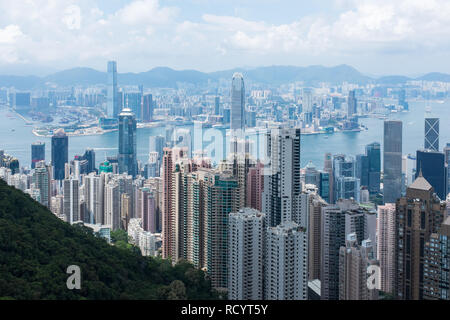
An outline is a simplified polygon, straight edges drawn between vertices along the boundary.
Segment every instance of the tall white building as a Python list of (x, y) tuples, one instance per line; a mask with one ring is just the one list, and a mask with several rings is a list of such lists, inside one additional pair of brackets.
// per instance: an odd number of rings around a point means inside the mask
[(395, 255), (396, 239), (395, 230), (396, 226), (395, 224), (396, 206), (392, 203), (388, 203), (382, 206), (378, 206), (377, 229), (377, 258), (380, 262), (381, 280), (381, 291), (388, 293), (392, 293), (394, 288), (395, 274)]
[(295, 221), (298, 216), (296, 201), (301, 192), (300, 171), (300, 129), (295, 128), (291, 129), (273, 129), (267, 136), (267, 157), (271, 164), (264, 168), (264, 189), (262, 197), (262, 210), (266, 215), (266, 226), (276, 226), (282, 222), (289, 221)]
[(64, 186), (63, 184), (64, 192), (63, 213), (67, 222), (71, 224), (75, 222), (80, 220), (79, 211), (79, 181), (71, 177), (64, 180)]
[(111, 226), (111, 230), (117, 230), (120, 226), (120, 200), (119, 185), (115, 181), (111, 180), (106, 184), (105, 189), (105, 205), (104, 220), (104, 224)]
[(104, 194), (103, 179), (99, 176), (94, 173), (90, 173), (90, 174), (84, 177), (84, 187), (86, 206), (86, 212), (89, 216), (89, 220), (91, 224), (97, 223), (102, 225), (103, 221), (104, 199)]
[(292, 221), (287, 221), (275, 227), (269, 227), (266, 232), (265, 255), (265, 281), (264, 298), (268, 300), (307, 300), (308, 278), (308, 236), (305, 228)]
[(229, 218), (229, 227), (228, 231), (229, 235), (228, 281), (228, 298), (231, 300), (263, 300), (263, 258), (264, 254), (263, 250), (264, 232), (264, 214), (255, 209), (249, 208), (244, 208), (235, 213), (230, 213)]

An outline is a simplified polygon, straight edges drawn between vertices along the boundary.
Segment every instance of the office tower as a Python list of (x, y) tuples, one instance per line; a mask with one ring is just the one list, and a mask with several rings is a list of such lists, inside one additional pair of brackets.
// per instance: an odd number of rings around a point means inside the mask
[(416, 158), (416, 178), (421, 174), (432, 186), (439, 198), (443, 200), (446, 198), (446, 191), (447, 187), (446, 185), (447, 169), (445, 165), (445, 154), (438, 151), (428, 150), (418, 150)]
[(43, 205), (49, 208), (51, 207), (51, 190), (50, 186), (51, 180), (51, 167), (45, 165), (43, 161), (37, 163), (32, 179), (34, 184), (34, 187), (39, 190), (40, 197), (39, 202)]
[(310, 88), (303, 88), (302, 107), (302, 112), (305, 113), (311, 113), (312, 111), (313, 106), (313, 102), (312, 89)]
[(307, 300), (308, 275), (308, 238), (306, 228), (299, 225), (292, 221), (286, 221), (275, 227), (268, 227), (266, 233), (264, 275), (264, 299), (269, 300)]
[(368, 158), (368, 189), (370, 194), (376, 194), (380, 192), (380, 185), (381, 163), (381, 153), (380, 144), (374, 141), (373, 143), (366, 145), (366, 155)]
[[(335, 202), (334, 195), (334, 182), (333, 163), (332, 154), (330, 153), (326, 153), (324, 157), (324, 172), (328, 173), (329, 185), (329, 193), (328, 200), (325, 200), (329, 203), (333, 203)], [(326, 192), (324, 191), (326, 190), (322, 191), (320, 192)]]
[(206, 196), (204, 201), (208, 208), (206, 215), (206, 228), (207, 232), (206, 241), (207, 246), (206, 261), (206, 268), (213, 287), (219, 290), (227, 290), (228, 286), (228, 223), (229, 213), (238, 211), (238, 183), (232, 174), (221, 173), (214, 176), (212, 181), (206, 188)]
[(356, 178), (360, 179), (360, 186), (363, 187), (368, 187), (369, 181), (369, 159), (367, 155), (360, 154), (356, 156)]
[(45, 161), (45, 143), (43, 142), (36, 142), (31, 145), (31, 169), (33, 169), (36, 167), (36, 163), (40, 161)]
[(244, 208), (235, 213), (230, 213), (229, 217), (228, 238), (229, 243), (228, 248), (229, 252), (228, 257), (228, 273), (229, 277), (228, 284), (228, 300), (263, 300), (263, 282), (264, 230), (264, 214), (254, 209), (248, 208)]
[(69, 178), (64, 180), (64, 185), (63, 183), (64, 190), (64, 207), (63, 211), (66, 221), (71, 224), (75, 222), (80, 220), (79, 207), (79, 181), (73, 178)]
[(87, 148), (85, 151), (84, 155), (82, 156), (81, 160), (86, 160), (87, 162), (87, 166), (86, 173), (88, 174), (92, 172), (96, 171), (95, 164), (95, 151), (91, 148)]
[(262, 209), (262, 194), (264, 186), (264, 174), (263, 176), (264, 165), (258, 161), (255, 166), (248, 169), (247, 182), (247, 193), (246, 202), (247, 200), (246, 206), (261, 211)]
[(276, 226), (282, 222), (286, 221), (290, 221), (294, 220), (297, 197), (301, 193), (300, 172), (300, 129), (275, 129), (267, 134), (267, 151), (270, 158), (270, 167), (265, 169), (263, 199), (262, 211), (266, 214), (266, 226)]
[(363, 241), (358, 239), (371, 239), (373, 244), (375, 240), (375, 232), (373, 224), (375, 215), (362, 208), (353, 200), (340, 200), (334, 205), (329, 205), (322, 208), (321, 225), (321, 267), (320, 271), (321, 289), (321, 299), (326, 300), (338, 300), (339, 296), (339, 253), (340, 247), (345, 246), (346, 234), (355, 233), (359, 244)]
[(63, 180), (65, 177), (65, 166), (68, 161), (68, 137), (65, 133), (63, 129), (58, 129), (52, 137), (51, 142), (52, 147), (51, 152), (52, 150), (52, 165), (54, 170), (53, 175), (53, 179), (58, 180)]
[(425, 134), (424, 147), (426, 150), (430, 150), (439, 151), (439, 118), (425, 118)]
[(308, 249), (309, 247), (308, 258), (308, 280), (320, 279), (321, 253), (321, 228), (322, 208), (328, 205), (322, 198), (316, 195), (311, 195), (309, 198), (309, 242)]
[(449, 269), (450, 261), (450, 217), (447, 217), (441, 225), (437, 233), (432, 233), (429, 240), (425, 243), (424, 264), (424, 282), (423, 287), (424, 295), (423, 293), (424, 299), (431, 300), (450, 300), (450, 273)]
[(402, 122), (390, 120), (391, 121), (384, 121), (384, 128), (383, 173), (383, 199), (384, 203), (395, 203), (397, 199), (401, 197), (402, 183)]
[(84, 197), (86, 204), (86, 213), (89, 217), (90, 223), (94, 224), (103, 224), (104, 198), (104, 190), (103, 181), (102, 177), (97, 175), (94, 173), (90, 173), (84, 177)]
[(425, 243), (430, 240), (431, 234), (438, 232), (438, 229), (443, 220), (445, 208), (445, 203), (440, 201), (434, 192), (434, 189), (428, 181), (420, 174), (416, 179), (407, 189), (406, 196), (398, 199), (396, 203), (396, 265), (395, 295), (397, 299), (412, 300), (423, 299), (424, 287), (424, 271)]
[(120, 196), (119, 187), (115, 180), (110, 180), (105, 186), (105, 205), (104, 220), (104, 224), (110, 226), (112, 231), (119, 229), (121, 224), (121, 217)]
[(220, 97), (218, 96), (216, 96), (214, 102), (214, 114), (216, 115), (220, 115)]
[(173, 146), (176, 147), (183, 147), (187, 148), (187, 156), (190, 157), (192, 156), (192, 141), (191, 132), (189, 129), (183, 128), (178, 128), (174, 130), (173, 139)]
[(307, 184), (311, 184), (317, 186), (315, 187), (319, 187), (320, 183), (320, 174), (318, 170), (316, 168), (312, 161), (309, 161), (305, 168), (304, 173), (304, 183)]
[(396, 244), (395, 227), (396, 223), (395, 216), (396, 213), (395, 204), (389, 204), (389, 203), (382, 206), (378, 206), (377, 231), (377, 258), (380, 262), (381, 280), (381, 291), (388, 293), (393, 293), (395, 276), (395, 250)]
[(355, 90), (350, 90), (349, 93), (347, 103), (348, 108), (347, 111), (347, 118), (349, 119), (353, 117), (357, 112), (357, 100), (355, 96)]
[(119, 173), (127, 173), (134, 177), (137, 175), (137, 169), (136, 146), (136, 121), (135, 117), (133, 113), (130, 109), (126, 108), (119, 114), (119, 153), (118, 157), (119, 167)]
[(107, 68), (108, 77), (107, 98), (107, 118), (117, 118), (120, 111), (119, 108), (118, 98), (117, 77), (117, 65), (116, 61), (108, 61)]
[(358, 244), (356, 233), (349, 233), (345, 242), (345, 246), (342, 246), (339, 251), (339, 300), (378, 300), (378, 289), (369, 289), (367, 284), (368, 276), (367, 269), (371, 266), (378, 266), (378, 262), (376, 259), (374, 249), (372, 246), (371, 240), (363, 240), (360, 246)]
[(333, 157), (334, 191), (334, 200), (345, 199), (349, 199), (354, 198), (358, 203), (360, 199), (360, 179), (356, 177), (356, 162), (354, 158), (349, 156), (347, 157), (343, 155), (336, 155)]
[(225, 124), (229, 124), (231, 121), (231, 108), (223, 108), (223, 123)]
[(165, 139), (163, 136), (159, 135), (157, 136), (150, 136), (149, 139), (149, 152), (158, 152), (158, 157), (159, 161), (162, 157), (163, 155), (163, 149), (165, 146)]
[(142, 96), (140, 92), (127, 92), (124, 97), (125, 99), (125, 108), (127, 108), (131, 110), (134, 114), (136, 118), (137, 119), (142, 120), (142, 112), (141, 114), (142, 108)]
[(142, 110), (141, 112), (142, 116), (142, 121), (145, 122), (151, 122), (153, 119), (153, 105), (152, 94), (147, 94), (143, 96), (142, 101)]
[(245, 123), (245, 119), (244, 115), (245, 111), (245, 90), (243, 76), (241, 73), (234, 73), (232, 78), (231, 101), (231, 121), (230, 130), (244, 130)]

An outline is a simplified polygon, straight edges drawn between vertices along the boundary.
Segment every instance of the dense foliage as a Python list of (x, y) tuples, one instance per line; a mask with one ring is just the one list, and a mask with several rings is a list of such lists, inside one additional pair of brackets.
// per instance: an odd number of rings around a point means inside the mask
[[(111, 245), (104, 240), (96, 236), (86, 227), (72, 226), (60, 220), (45, 207), (34, 201), (29, 196), (14, 188), (8, 186), (0, 178), (0, 300), (7, 299), (209, 299), (217, 297), (204, 273), (186, 262), (181, 262), (174, 266), (167, 260), (142, 257), (138, 251)], [(78, 265), (81, 270), (81, 289), (68, 290), (66, 283), (69, 276), (66, 272), (68, 265)]]

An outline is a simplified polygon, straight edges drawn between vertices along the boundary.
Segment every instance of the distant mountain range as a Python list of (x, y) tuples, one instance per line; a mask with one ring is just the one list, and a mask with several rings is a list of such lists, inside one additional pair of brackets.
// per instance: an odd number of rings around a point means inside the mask
[[(222, 79), (230, 79), (235, 71), (243, 73), (245, 80), (257, 83), (278, 85), (284, 83), (296, 81), (304, 81), (309, 84), (321, 82), (340, 83), (345, 81), (353, 83), (400, 84), (410, 80), (421, 80), (450, 82), (450, 74), (439, 73), (435, 72), (426, 74), (417, 78), (412, 78), (399, 75), (385, 76), (377, 78), (366, 76), (351, 66), (345, 65), (327, 67), (316, 65), (307, 67), (285, 66), (272, 66), (247, 69), (239, 68), (228, 70), (206, 73), (194, 70), (176, 70), (166, 67), (157, 67), (145, 72), (137, 73), (118, 73), (118, 79), (119, 85), (137, 85), (141, 84), (147, 87), (160, 87), (175, 88), (180, 83), (186, 83), (194, 85), (199, 85)], [(65, 86), (106, 84), (107, 80), (107, 73), (90, 68), (74, 68), (51, 74), (45, 77), (29, 76), (18, 76), (0, 75), (0, 87), (11, 86), (21, 90), (36, 88), (41, 88), (54, 85)]]

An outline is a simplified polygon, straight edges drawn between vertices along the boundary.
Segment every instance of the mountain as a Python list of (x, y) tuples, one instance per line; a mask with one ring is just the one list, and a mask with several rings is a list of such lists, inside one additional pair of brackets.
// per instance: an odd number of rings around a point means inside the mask
[[(144, 87), (156, 87), (177, 88), (180, 83), (185, 83), (195, 85), (202, 85), (222, 79), (230, 80), (234, 72), (242, 72), (246, 81), (266, 84), (277, 85), (290, 82), (303, 81), (308, 85), (323, 82), (338, 83), (347, 82), (364, 84), (368, 83), (383, 84), (401, 84), (414, 79), (405, 76), (393, 75), (375, 78), (363, 74), (351, 66), (343, 65), (328, 67), (318, 65), (303, 67), (279, 65), (253, 68), (238, 68), (207, 73), (194, 70), (176, 70), (166, 67), (157, 67), (145, 72), (135, 73), (118, 73), (118, 85), (144, 85)], [(74, 68), (50, 74), (44, 77), (28, 76), (0, 76), (0, 86), (13, 86), (21, 90), (36, 88), (43, 88), (49, 85), (71, 86), (105, 84), (107, 83), (107, 73), (88, 68)], [(450, 75), (441, 73), (430, 73), (415, 79), (422, 80), (450, 82)]]
[[(80, 299), (210, 299), (216, 297), (204, 273), (186, 262), (181, 262), (172, 267), (171, 261), (141, 256), (140, 252), (110, 245), (103, 239), (96, 236), (86, 227), (72, 226), (60, 220), (45, 207), (34, 201), (26, 194), (8, 185), (0, 178), (0, 299), (49, 299), (53, 300)], [(78, 265), (81, 271), (81, 288), (72, 290), (67, 289), (66, 282), (69, 276), (66, 272), (69, 265)]]
[(428, 73), (420, 77), (416, 78), (416, 80), (431, 81), (450, 82), (450, 75), (448, 74), (441, 73), (435, 72), (431, 72), (433, 73)]

